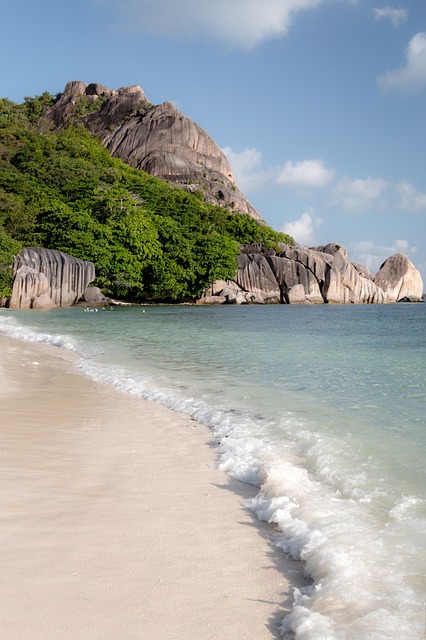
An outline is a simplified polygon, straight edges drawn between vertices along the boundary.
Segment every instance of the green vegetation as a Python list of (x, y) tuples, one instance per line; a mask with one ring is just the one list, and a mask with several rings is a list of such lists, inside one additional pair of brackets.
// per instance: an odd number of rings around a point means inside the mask
[[(109, 295), (136, 301), (188, 301), (198, 297), (211, 280), (229, 278), (235, 275), (240, 244), (262, 242), (268, 247), (276, 247), (279, 242), (293, 244), (292, 238), (259, 224), (249, 216), (233, 214), (222, 208), (202, 202), (200, 194), (190, 194), (112, 158), (99, 142), (82, 127), (72, 126), (55, 132), (42, 116), (44, 108), (54, 103), (54, 97), (47, 93), (35, 98), (26, 98), (23, 104), (16, 104), (6, 99), (0, 99), (0, 297), (10, 294), (13, 256), (24, 246), (41, 246), (64, 251), (80, 258), (94, 262), (97, 275), (96, 283)], [(82, 102), (81, 108), (85, 113), (92, 106)]]

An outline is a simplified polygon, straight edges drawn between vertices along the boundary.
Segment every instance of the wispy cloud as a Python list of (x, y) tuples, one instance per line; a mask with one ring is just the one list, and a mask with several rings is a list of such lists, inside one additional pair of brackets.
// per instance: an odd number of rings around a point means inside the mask
[(246, 194), (260, 189), (268, 182), (273, 179), (274, 170), (265, 170), (261, 168), (262, 162), (262, 153), (254, 148), (245, 149), (241, 152), (236, 152), (230, 147), (225, 147), (222, 150), (228, 159), (231, 165), (237, 185)]
[(375, 243), (374, 241), (368, 240), (352, 243), (350, 247), (351, 251), (351, 257), (354, 261), (365, 265), (370, 269), (373, 274), (377, 272), (384, 261), (390, 256), (400, 252), (405, 254), (410, 257), (417, 252), (417, 247), (412, 245), (405, 239), (397, 239), (390, 246), (386, 246)]
[[(255, 148), (248, 148), (238, 153), (229, 146), (222, 149), (229, 160), (238, 186), (245, 194), (253, 193), (264, 188), (283, 187), (294, 191), (304, 197), (312, 194), (312, 190), (329, 187), (325, 195), (328, 206), (338, 209), (344, 213), (357, 214), (368, 212), (404, 211), (411, 213), (426, 213), (426, 193), (419, 190), (409, 181), (404, 180), (392, 182), (380, 177), (353, 178), (345, 177), (335, 182), (335, 170), (327, 167), (323, 160), (303, 160), (298, 162), (286, 161), (284, 165), (263, 167), (263, 154)], [(305, 224), (308, 218), (304, 218)]]
[(405, 66), (390, 71), (378, 77), (377, 81), (380, 88), (386, 91), (398, 90), (412, 94), (418, 93), (426, 87), (426, 32), (418, 32), (410, 41), (406, 51), (406, 62)]
[(394, 26), (398, 26), (407, 20), (408, 13), (406, 9), (395, 8), (387, 6), (382, 8), (373, 8), (374, 18), (375, 16), (375, 21), (386, 20), (391, 22)]
[(426, 212), (426, 194), (417, 190), (412, 184), (406, 181), (402, 181), (395, 184), (396, 204), (397, 208), (405, 211), (418, 212)]
[(385, 191), (389, 185), (387, 181), (381, 178), (373, 178), (369, 177), (364, 179), (354, 179), (342, 178), (332, 191), (330, 200), (330, 204), (340, 207), (343, 211), (356, 213), (379, 207), (383, 204), (383, 198)]
[(335, 173), (333, 169), (327, 168), (321, 159), (308, 159), (297, 162), (287, 161), (281, 166), (273, 166), (262, 168), (263, 157), (261, 152), (254, 148), (245, 149), (241, 152), (237, 152), (230, 147), (224, 147), (223, 151), (229, 160), (238, 186), (246, 193), (253, 192), (267, 185), (272, 186), (276, 185), (294, 189), (306, 189), (324, 187), (334, 179)]
[(319, 159), (312, 160), (310, 159), (294, 163), (287, 161), (284, 166), (279, 172), (276, 183), (291, 187), (323, 187), (330, 183), (334, 178), (335, 173), (334, 170), (326, 168), (323, 161)]
[(303, 245), (314, 245), (318, 243), (315, 237), (315, 230), (323, 223), (323, 219), (314, 215), (314, 210), (311, 206), (307, 211), (302, 214), (299, 219), (289, 222), (285, 222), (282, 228), (282, 231), (290, 235), (299, 243)]
[(366, 211), (404, 211), (413, 213), (420, 212), (426, 213), (426, 193), (421, 192), (411, 183), (407, 181), (401, 181), (393, 183), (381, 178), (373, 178), (369, 177), (364, 179), (356, 179), (342, 178), (331, 191), (329, 203), (347, 213), (362, 213)]
[(286, 35), (295, 16), (301, 11), (313, 9), (327, 0), (253, 0), (216, 0), (208, 2), (197, 0), (97, 0), (98, 3), (114, 7), (132, 30), (163, 37), (171, 37), (175, 39), (192, 39), (209, 38), (225, 41), (234, 46), (249, 48), (266, 40)]

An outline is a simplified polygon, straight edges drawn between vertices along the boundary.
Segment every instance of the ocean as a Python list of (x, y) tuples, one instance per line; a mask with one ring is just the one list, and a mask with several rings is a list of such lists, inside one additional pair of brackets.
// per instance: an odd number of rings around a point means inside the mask
[(81, 354), (75, 365), (85, 375), (130, 394), (153, 400), (179, 412), (185, 412), (210, 428), (220, 467), (237, 479), (260, 487), (257, 495), (245, 504), (257, 518), (275, 524), (275, 545), (304, 564), (308, 585), (294, 592), (293, 610), (282, 622), (282, 637), (300, 640), (420, 640), (425, 634), (426, 444), (426, 304), (397, 304), (393, 305), (247, 306), (141, 306), (91, 310), (78, 307), (47, 312), (0, 311), (0, 331), (21, 339), (52, 344)]

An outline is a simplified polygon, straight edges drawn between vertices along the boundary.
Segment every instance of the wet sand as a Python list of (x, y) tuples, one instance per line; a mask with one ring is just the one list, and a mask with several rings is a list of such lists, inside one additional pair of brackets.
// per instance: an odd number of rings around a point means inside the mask
[(2, 560), (0, 588), (0, 630), (4, 640), (161, 640), (166, 639), (227, 640), (279, 638), (279, 624), (292, 605), (292, 587), (302, 583), (300, 564), (288, 559), (272, 545), (274, 531), (271, 526), (257, 522), (241, 504), (241, 499), (255, 494), (254, 488), (231, 479), (215, 467), (216, 457), (208, 429), (189, 418), (152, 403), (126, 395), (85, 378), (74, 369), (74, 355), (56, 348), (17, 341), (0, 334), (0, 545)]

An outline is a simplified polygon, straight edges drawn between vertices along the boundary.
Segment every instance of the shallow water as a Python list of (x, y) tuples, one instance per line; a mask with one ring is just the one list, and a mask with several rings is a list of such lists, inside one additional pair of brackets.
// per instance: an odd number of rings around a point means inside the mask
[(401, 304), (369, 306), (302, 306), (240, 307), (148, 306), (86, 312), (82, 307), (51, 312), (1, 312), (0, 330), (21, 338), (52, 343), (83, 355), (77, 364), (83, 373), (129, 393), (140, 395), (188, 413), (210, 426), (220, 454), (220, 465), (233, 476), (261, 487), (258, 496), (247, 504), (258, 517), (275, 523), (278, 531), (277, 544), (286, 552), (303, 560), (313, 585), (295, 594), (293, 613), (283, 622), (283, 636), (292, 631), (298, 640), (347, 639), (424, 638), (424, 544), (426, 529), (425, 453), (426, 447), (426, 305)]

